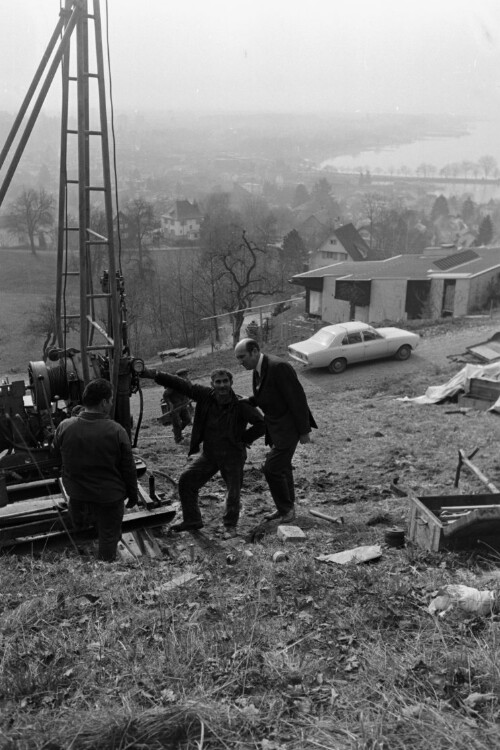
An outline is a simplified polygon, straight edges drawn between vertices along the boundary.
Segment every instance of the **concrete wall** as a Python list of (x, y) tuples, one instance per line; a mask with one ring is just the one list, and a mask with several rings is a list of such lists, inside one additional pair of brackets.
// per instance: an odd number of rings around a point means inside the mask
[[(355, 319), (364, 322), (379, 322), (385, 320), (399, 321), (408, 318), (405, 312), (407, 279), (391, 279), (389, 280), (373, 280), (371, 286), (371, 299), (369, 307), (355, 307)], [(331, 277), (325, 277), (324, 281), (322, 305), (322, 319), (332, 324), (350, 320), (350, 304), (346, 301), (335, 299), (335, 279)]]
[(442, 279), (432, 279), (428, 306), (428, 310), (424, 311), (424, 317), (435, 318), (439, 318), (441, 314), (443, 300), (444, 280)]
[(460, 317), (466, 315), (469, 311), (468, 307), (469, 301), (470, 279), (457, 279), (455, 288), (454, 311), (453, 317)]
[[(483, 308), (487, 300), (489, 287), (490, 283), (496, 279), (499, 271), (495, 270), (472, 279), (457, 279), (455, 286), (454, 306), (453, 313), (453, 317), (460, 317)], [(439, 278), (431, 280), (431, 293), (430, 297), (431, 317), (441, 317), (443, 299), (444, 279)]]
[[(370, 307), (357, 307), (355, 313), (356, 320), (377, 323), (385, 320), (402, 321), (408, 319), (405, 311), (407, 279), (372, 280)], [(457, 279), (455, 284), (454, 317), (459, 317), (484, 308), (487, 303), (490, 284), (500, 278), (498, 268), (473, 279)], [(318, 311), (324, 321), (333, 324), (350, 320), (350, 303), (335, 298), (335, 277), (325, 277), (320, 309)], [(444, 278), (433, 278), (431, 282), (429, 301), (424, 313), (425, 317), (436, 318), (441, 317), (443, 300)]]
[(335, 299), (335, 279), (331, 277), (325, 277), (323, 283), (322, 310), (321, 314), (323, 320), (331, 324), (338, 323), (350, 320), (350, 307), (349, 302)]
[(405, 311), (407, 283), (406, 279), (388, 279), (384, 280), (373, 280), (371, 286), (371, 297), (369, 315), (369, 320), (376, 323), (386, 320), (395, 321), (406, 320), (407, 316)]

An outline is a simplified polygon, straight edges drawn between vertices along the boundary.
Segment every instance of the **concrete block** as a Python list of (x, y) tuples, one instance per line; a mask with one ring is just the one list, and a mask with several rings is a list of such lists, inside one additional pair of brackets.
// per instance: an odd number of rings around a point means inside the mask
[(289, 525), (280, 525), (277, 529), (277, 534), (278, 538), (284, 541), (292, 541), (290, 542), (302, 541), (306, 539), (306, 535), (300, 527)]

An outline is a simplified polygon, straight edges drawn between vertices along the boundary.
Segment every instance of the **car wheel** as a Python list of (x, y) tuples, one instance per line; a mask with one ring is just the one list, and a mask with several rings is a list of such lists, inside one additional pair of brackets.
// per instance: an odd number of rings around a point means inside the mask
[(337, 374), (341, 373), (345, 370), (347, 366), (347, 362), (345, 358), (337, 358), (330, 363), (328, 367), (329, 372), (333, 374)]
[(397, 351), (395, 355), (395, 359), (402, 361), (407, 360), (411, 355), (412, 351), (411, 346), (407, 345), (402, 345)]

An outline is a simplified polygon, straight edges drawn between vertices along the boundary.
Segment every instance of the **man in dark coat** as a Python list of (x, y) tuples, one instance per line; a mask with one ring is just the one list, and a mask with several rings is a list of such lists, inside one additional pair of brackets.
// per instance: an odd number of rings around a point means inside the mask
[(134, 507), (138, 501), (137, 475), (130, 441), (126, 431), (121, 425), (109, 417), (113, 389), (109, 381), (100, 378), (92, 381), (85, 388), (82, 398), (83, 409), (76, 415), (61, 422), (57, 428), (51, 448), (54, 455), (62, 464), (62, 480), (69, 497), (69, 510), (75, 528), (95, 525), (98, 535), (98, 559), (109, 562), (115, 560), (124, 512), (124, 500), (128, 497), (127, 507)]
[(179, 481), (179, 493), (184, 521), (171, 527), (176, 532), (203, 528), (203, 523), (198, 501), (199, 490), (219, 471), (227, 486), (227, 496), (223, 519), (226, 539), (235, 536), (240, 512), (240, 497), (243, 478), (243, 469), (246, 458), (246, 447), (265, 433), (264, 421), (259, 411), (236, 395), (232, 389), (233, 375), (226, 369), (216, 369), (211, 374), (211, 387), (203, 386), (164, 372), (146, 369), (141, 376), (152, 378), (160, 385), (173, 388), (196, 402), (190, 445), (189, 455), (199, 452), (202, 444), (202, 453), (181, 475)]
[(294, 369), (289, 363), (277, 357), (260, 353), (260, 346), (255, 340), (247, 338), (240, 341), (235, 348), (236, 359), (248, 370), (253, 370), (253, 396), (249, 402), (261, 409), (264, 414), (266, 429), (266, 444), (272, 446), (264, 464), (264, 473), (277, 510), (268, 516), (268, 520), (278, 519), (283, 523), (292, 523), (295, 519), (295, 496), (292, 465), (292, 458), (299, 442), (303, 444), (309, 443), (311, 429), (317, 426), (309, 409), (305, 393)]

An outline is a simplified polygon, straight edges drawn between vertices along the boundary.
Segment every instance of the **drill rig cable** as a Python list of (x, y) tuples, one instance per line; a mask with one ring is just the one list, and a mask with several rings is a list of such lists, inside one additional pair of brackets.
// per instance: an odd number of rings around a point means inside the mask
[(133, 449), (137, 447), (139, 433), (142, 422), (144, 408), (144, 401), (142, 389), (139, 384), (137, 391), (139, 395), (140, 402), (139, 413), (137, 424), (134, 436), (134, 440), (132, 445)]

